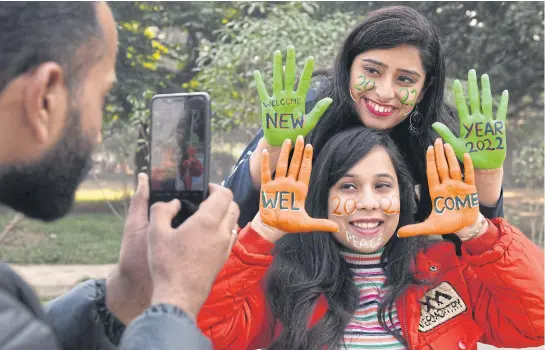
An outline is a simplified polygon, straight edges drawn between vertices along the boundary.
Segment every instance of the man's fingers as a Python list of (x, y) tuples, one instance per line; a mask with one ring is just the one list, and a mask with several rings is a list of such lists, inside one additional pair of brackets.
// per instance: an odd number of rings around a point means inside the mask
[(438, 234), (436, 225), (428, 219), (428, 220), (418, 224), (403, 226), (398, 231), (397, 236), (401, 238), (412, 237), (422, 235), (431, 235)]
[(301, 164), (302, 159), (303, 155), (304, 145), (304, 141), (303, 136), (299, 135), (296, 140), (295, 148), (289, 168), (288, 177), (297, 180), (297, 178)]
[(144, 173), (138, 173), (138, 181), (137, 188), (131, 199), (131, 201), (128, 212), (128, 216), (141, 215), (146, 218), (148, 217), (149, 193), (149, 180), (148, 176)]
[(301, 168), (299, 172), (298, 180), (299, 182), (303, 182), (306, 186), (308, 186), (311, 173), (312, 169), (313, 148), (311, 144), (307, 144), (304, 150), (303, 159), (301, 164)]
[(226, 214), (230, 204), (233, 199), (233, 194), (230, 189), (211, 183), (209, 185), (209, 191), (210, 195), (206, 200), (202, 202), (198, 210), (194, 215), (206, 215), (210, 218), (208, 219), (218, 223)]
[(296, 58), (295, 51), (294, 47), (292, 45), (288, 45), (287, 50), (286, 62), (285, 77), (285, 91), (293, 91), (295, 83)]
[(476, 71), (472, 68), (468, 73), (468, 92), (470, 103), (471, 110), (471, 114), (474, 115), (481, 114), (479, 91), (477, 80)]
[(177, 214), (181, 208), (181, 204), (179, 200), (175, 199), (169, 202), (158, 202), (153, 204), (150, 209), (150, 225), (153, 229), (152, 232), (164, 232), (172, 230), (172, 221)]
[(459, 80), (455, 80), (454, 85), (454, 91), (457, 110), (459, 115), (460, 123), (464, 123), (468, 118), (469, 116), (469, 112), (462, 86)]
[(267, 150), (263, 149), (261, 157), (261, 185), (263, 185), (271, 181), (272, 180), (271, 176), (269, 154)]
[(282, 60), (282, 56), (281, 52), (278, 50), (274, 52), (273, 65), (273, 95), (275, 96), (279, 96), (279, 95), (283, 89), (283, 73)]
[(435, 142), (434, 149), (435, 147), (435, 158), (437, 170), (441, 182), (443, 182), (448, 179), (449, 179), (449, 171), (447, 162), (445, 156), (444, 150), (443, 143), (442, 139), (438, 138)]
[(281, 150), (279, 158), (277, 163), (275, 179), (286, 177), (289, 158), (289, 154), (291, 149), (291, 141), (290, 139), (286, 139), (283, 144)]
[(464, 153), (464, 169), (465, 173), (464, 182), (468, 185), (475, 185), (475, 180), (474, 169), (471, 157), (468, 153)]
[(450, 178), (456, 181), (461, 181), (462, 179), (461, 170), (457, 159), (454, 151), (451, 145), (447, 144), (444, 147), (445, 152), (449, 168)]
[(237, 229), (237, 222), (239, 218), (240, 214), (240, 210), (238, 205), (233, 201), (232, 201), (229, 206), (228, 210), (225, 216), (222, 220), (221, 227), (230, 234), (232, 234), (232, 230)]

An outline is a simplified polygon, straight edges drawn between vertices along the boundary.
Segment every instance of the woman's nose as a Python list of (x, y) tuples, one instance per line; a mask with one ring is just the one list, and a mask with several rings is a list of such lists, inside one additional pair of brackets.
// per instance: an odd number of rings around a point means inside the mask
[(379, 203), (375, 196), (372, 194), (363, 194), (359, 196), (359, 197), (356, 204), (357, 204), (357, 209), (362, 210), (374, 210), (379, 208)]
[(379, 99), (380, 100), (376, 102), (381, 102), (386, 103), (391, 102), (395, 97), (395, 92), (394, 88), (389, 80), (385, 79), (379, 83), (378, 81), (376, 85), (375, 90), (377, 95)]

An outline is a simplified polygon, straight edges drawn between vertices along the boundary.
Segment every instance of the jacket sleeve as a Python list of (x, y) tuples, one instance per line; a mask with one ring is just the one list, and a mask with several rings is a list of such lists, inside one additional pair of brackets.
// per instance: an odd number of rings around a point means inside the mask
[(87, 280), (61, 296), (49, 302), (45, 307), (46, 315), (55, 331), (63, 349), (116, 349), (125, 327), (112, 313), (107, 310), (105, 303), (106, 292), (104, 280)]
[(172, 305), (166, 304), (159, 304), (152, 306), (128, 325), (121, 339), (119, 347), (120, 350), (161, 350), (180, 349), (203, 350), (212, 350), (211, 342), (201, 333), (194, 321), (189, 318), (182, 310)]
[(37, 317), (14, 296), (2, 291), (0, 294), (0, 349), (21, 350), (61, 349), (58, 344), (55, 335), (51, 327), (45, 322)]
[(249, 163), (251, 155), (255, 150), (260, 140), (263, 136), (263, 130), (260, 130), (259, 132), (250, 143), (239, 159), (232, 173), (223, 181), (222, 185), (228, 188), (233, 192), (234, 200), (239, 206), (240, 210), (240, 214), (238, 222), (239, 227), (245, 227), (255, 216), (259, 208), (259, 189), (255, 188), (251, 179)]
[(239, 234), (238, 240), (235, 244), (228, 260), (219, 274), (213, 286), (212, 291), (200, 312), (197, 319), (199, 327), (211, 340), (215, 349), (229, 349), (238, 350), (264, 348), (268, 347), (272, 341), (272, 324), (263, 286), (265, 273), (273, 260), (271, 252), (274, 245), (263, 238), (251, 228), (249, 223)]
[(544, 345), (544, 253), (520, 231), (502, 218), (489, 220), (489, 228), (487, 232), (478, 238), (462, 243), (462, 260), (466, 263), (463, 273), (467, 283), (474, 312), (474, 319), (485, 333), (479, 341), (498, 347), (512, 347), (517, 348)]
[(480, 211), (483, 215), (484, 217), (488, 219), (492, 219), (505, 216), (504, 215), (503, 204), (503, 188), (502, 188), (499, 199), (495, 206), (490, 206), (492, 207), (481, 205), (480, 206)]

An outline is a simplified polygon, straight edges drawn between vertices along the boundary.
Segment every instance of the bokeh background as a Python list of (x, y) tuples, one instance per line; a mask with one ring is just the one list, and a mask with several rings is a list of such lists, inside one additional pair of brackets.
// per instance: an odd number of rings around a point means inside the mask
[(211, 180), (218, 184), (229, 174), (245, 146), (260, 127), (260, 110), (253, 77), (254, 69), (260, 70), (268, 86), (272, 83), (272, 57), (275, 49), (284, 52), (288, 44), (295, 45), (299, 73), (307, 56), (314, 55), (317, 68), (329, 67), (337, 50), (348, 31), (370, 11), (387, 5), (403, 4), (417, 9), (437, 26), (446, 50), (448, 84), (445, 91), (448, 102), (454, 107), (451, 82), (455, 79), (466, 80), (468, 70), (474, 68), (478, 75), (489, 74), (494, 96), (498, 98), (504, 89), (509, 89), (508, 146), (504, 183), (505, 216), (538, 244), (543, 245), (544, 107), (544, 2), (195, 2), (110, 2), (119, 26), (118, 84), (109, 96), (104, 117), (104, 141), (95, 154), (93, 171), (78, 192), (74, 214), (50, 225), (44, 225), (0, 208), (0, 258), (16, 264), (110, 264), (116, 261), (128, 199), (134, 187), (136, 172), (147, 165), (146, 135), (151, 97), (158, 93), (207, 91), (212, 99), (212, 143)]

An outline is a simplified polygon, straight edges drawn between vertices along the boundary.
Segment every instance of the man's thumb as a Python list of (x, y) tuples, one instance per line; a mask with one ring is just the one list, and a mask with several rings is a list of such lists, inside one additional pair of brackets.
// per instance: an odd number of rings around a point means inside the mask
[(145, 212), (147, 216), (148, 203), (149, 199), (149, 187), (148, 176), (143, 173), (138, 173), (138, 181), (136, 190), (132, 197), (130, 206), (129, 211)]
[(164, 230), (172, 230), (172, 221), (177, 214), (181, 208), (181, 203), (177, 198), (169, 202), (158, 202), (153, 205), (150, 210), (150, 226), (155, 230), (163, 231)]

